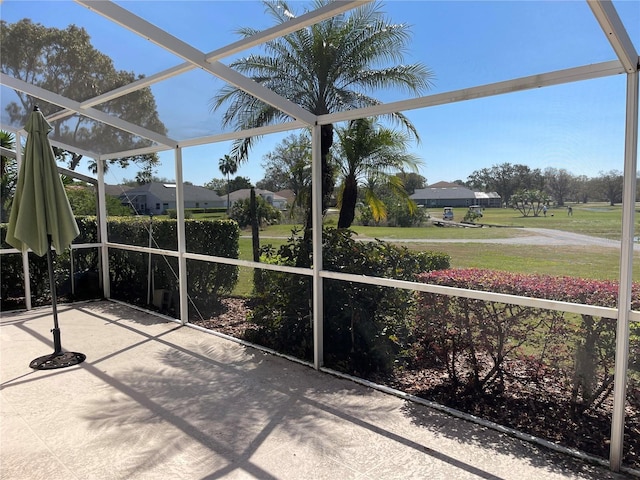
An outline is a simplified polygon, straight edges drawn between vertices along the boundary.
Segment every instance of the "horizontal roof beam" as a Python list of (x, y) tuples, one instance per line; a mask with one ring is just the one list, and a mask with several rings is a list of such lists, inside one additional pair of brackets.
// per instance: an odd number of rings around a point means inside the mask
[(310, 25), (315, 24), (350, 10), (364, 5), (373, 0), (341, 0), (329, 3), (313, 11), (308, 12), (298, 17), (292, 18), (286, 22), (274, 26), (260, 32), (250, 37), (242, 39), (207, 54), (206, 58), (209, 62), (222, 59), (223, 58), (246, 50), (269, 41), (297, 31)]
[(261, 100), (295, 119), (303, 121), (310, 125), (315, 124), (315, 115), (253, 80), (242, 75), (219, 62), (208, 62), (204, 53), (116, 4), (105, 0), (75, 0), (80, 4), (165, 49)]
[(318, 117), (318, 124), (327, 124), (406, 111), (475, 99), (555, 85), (625, 73), (625, 69), (618, 60), (529, 76), (511, 80), (447, 92), (357, 109), (331, 114), (322, 115)]
[[(212, 62), (253, 47), (278, 37), (306, 27), (369, 2), (372, 0), (341, 0), (343, 1), (332, 2), (314, 11), (309, 12), (289, 21), (285, 24), (277, 25), (248, 38), (242, 39), (227, 46), (210, 52), (205, 55), (206, 62)], [(94, 106), (117, 98), (194, 69), (197, 66), (189, 61), (149, 76), (137, 80), (131, 83), (87, 100), (81, 103), (82, 107)], [(61, 111), (58, 118), (73, 115), (72, 111)]]
[(95, 178), (87, 176), (73, 170), (58, 166), (57, 169), (60, 174), (68, 176), (94, 185), (98, 185), (98, 180)]
[[(199, 137), (179, 142), (177, 147), (184, 148), (217, 143), (244, 138), (261, 136), (270, 134), (283, 132), (308, 127), (304, 122), (292, 121), (257, 128)], [(171, 149), (163, 146), (151, 147), (145, 149), (138, 149), (130, 151), (118, 152), (103, 155), (99, 158), (106, 160), (114, 158), (120, 158), (140, 154), (155, 153)]]
[(152, 141), (170, 146), (177, 143), (175, 140), (108, 114), (99, 110), (91, 108), (81, 108), (80, 103), (60, 95), (2, 73), (0, 73), (0, 84), (29, 95), (78, 113), (111, 126)]

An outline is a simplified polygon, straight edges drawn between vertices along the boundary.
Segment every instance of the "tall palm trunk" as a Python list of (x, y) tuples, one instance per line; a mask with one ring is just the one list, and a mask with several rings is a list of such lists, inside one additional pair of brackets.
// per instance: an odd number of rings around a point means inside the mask
[[(333, 167), (330, 162), (330, 150), (333, 143), (333, 125), (329, 124), (321, 126), (321, 148), (322, 204), (322, 213), (329, 207), (334, 185), (334, 178)], [(312, 243), (312, 229), (313, 221), (312, 196), (310, 195), (307, 207), (302, 248), (297, 262), (297, 266), (304, 267), (310, 267), (311, 263)]]
[(230, 199), (230, 176), (228, 172), (227, 175), (227, 216), (229, 216), (230, 212), (230, 203), (229, 205)]
[(330, 161), (330, 150), (333, 144), (333, 135), (334, 129), (332, 124), (330, 124), (321, 126), (321, 157), (322, 179), (322, 210), (323, 212), (329, 207), (334, 187), (334, 168)]
[(342, 198), (340, 212), (338, 222), (338, 228), (349, 228), (354, 221), (358, 190), (357, 189), (357, 180), (354, 176), (350, 175), (344, 179), (344, 188), (342, 194)]

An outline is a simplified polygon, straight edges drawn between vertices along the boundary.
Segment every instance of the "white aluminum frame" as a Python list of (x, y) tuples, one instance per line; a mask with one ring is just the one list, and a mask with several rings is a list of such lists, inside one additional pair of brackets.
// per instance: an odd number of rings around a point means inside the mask
[[(556, 71), (469, 88), (316, 117), (306, 110), (225, 66), (218, 60), (365, 4), (371, 0), (341, 0), (244, 39), (208, 53), (204, 53), (112, 2), (105, 0), (75, 0), (78, 4), (143, 37), (182, 58), (186, 62), (83, 102), (74, 101), (1, 73), (0, 84), (62, 107), (61, 111), (50, 116), (49, 121), (59, 120), (77, 113), (152, 141), (154, 145), (140, 149), (101, 155), (56, 142), (51, 143), (96, 159), (98, 167), (99, 226), (105, 297), (110, 298), (108, 255), (109, 248), (129, 250), (177, 257), (179, 261), (180, 320), (184, 325), (188, 320), (187, 276), (186, 259), (193, 259), (312, 276), (313, 285), (314, 367), (320, 370), (323, 364), (323, 282), (324, 278), (516, 304), (617, 319), (615, 382), (609, 466), (614, 471), (620, 471), (623, 451), (624, 414), (630, 322), (640, 322), (640, 312), (631, 310), (631, 298), (638, 136), (638, 83), (639, 61), (638, 54), (610, 0), (586, 0), (617, 56), (617, 60)], [(379, 278), (325, 271), (322, 264), (322, 206), (320, 151), (320, 130), (322, 125), (373, 116), (470, 100), (530, 89), (609, 76), (627, 74), (622, 244), (620, 259), (618, 308), (599, 307)], [(182, 148), (296, 129), (312, 127), (312, 155), (313, 265), (311, 269), (289, 267), (190, 253), (186, 251), (182, 178)], [(292, 121), (271, 126), (180, 141), (153, 132), (93, 108), (102, 103), (186, 72), (195, 68), (200, 68), (277, 108), (291, 117)], [(118, 244), (109, 241), (107, 237), (104, 178), (104, 161), (134, 154), (153, 153), (175, 149), (175, 168), (177, 188), (178, 250), (174, 251)], [(28, 269), (25, 265), (27, 304), (29, 309)], [(0, 125), (3, 130), (15, 131), (12, 127)]]

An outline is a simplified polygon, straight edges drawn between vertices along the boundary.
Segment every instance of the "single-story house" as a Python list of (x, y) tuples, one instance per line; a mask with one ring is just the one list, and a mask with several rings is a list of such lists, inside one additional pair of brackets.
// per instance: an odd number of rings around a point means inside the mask
[(296, 198), (296, 195), (294, 191), (290, 189), (286, 189), (276, 192), (275, 191), (275, 195), (285, 198), (288, 204), (290, 205), (294, 203)]
[[(255, 193), (267, 201), (271, 205), (280, 210), (286, 210), (288, 207), (288, 203), (287, 199), (273, 192), (266, 190), (255, 188)], [(229, 202), (232, 206), (237, 201), (250, 198), (250, 193), (251, 189), (240, 189), (229, 194)]]
[(459, 184), (441, 181), (428, 186), (422, 189), (416, 189), (414, 193), (410, 196), (418, 205), (430, 208), (436, 208), (448, 206), (453, 207), (467, 207), (473, 205), (479, 205), (482, 207), (501, 207), (501, 197), (495, 192), (488, 193), (482, 192), (476, 192)]
[[(172, 209), (176, 209), (176, 184), (150, 183), (123, 190), (118, 197), (123, 205), (127, 205), (131, 206), (133, 210), (139, 214), (166, 214), (167, 210)], [(184, 204), (184, 208), (224, 208), (226, 205), (226, 199), (219, 196), (215, 191), (199, 186), (188, 184), (183, 184), (183, 190), (185, 199)]]
[(475, 192), (476, 198), (476, 205), (486, 208), (502, 208), (502, 203), (501, 196), (496, 192)]

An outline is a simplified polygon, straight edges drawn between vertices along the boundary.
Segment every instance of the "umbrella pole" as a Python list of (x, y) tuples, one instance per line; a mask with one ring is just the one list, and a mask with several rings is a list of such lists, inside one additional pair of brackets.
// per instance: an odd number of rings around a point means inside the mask
[(51, 246), (51, 236), (48, 234), (48, 241), (47, 256), (50, 286), (54, 324), (54, 328), (52, 330), (54, 342), (54, 353), (40, 357), (31, 361), (29, 367), (40, 370), (62, 368), (80, 364), (87, 358), (84, 354), (75, 352), (62, 352), (60, 331), (58, 321), (56, 287), (53, 264), (53, 256)]
[(54, 351), (53, 356), (62, 353), (60, 330), (58, 322), (56, 285), (53, 264), (53, 256), (51, 248), (51, 237), (49, 234), (48, 239), (47, 257), (50, 288), (54, 325), (54, 328), (50, 331), (53, 333), (54, 345)]

